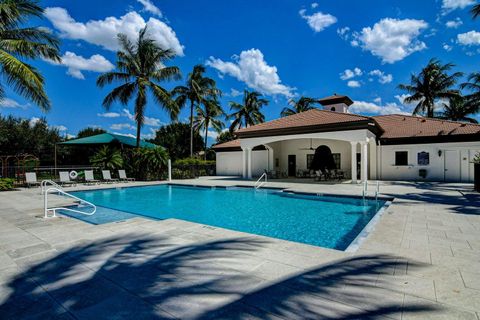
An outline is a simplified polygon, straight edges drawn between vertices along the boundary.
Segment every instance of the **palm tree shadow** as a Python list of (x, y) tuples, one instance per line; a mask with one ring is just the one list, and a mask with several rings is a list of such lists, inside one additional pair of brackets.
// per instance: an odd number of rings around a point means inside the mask
[[(180, 245), (169, 238), (126, 235), (74, 247), (27, 269), (7, 283), (10, 293), (0, 305), (1, 318), (21, 319), (25, 318), (100, 319), (104, 318), (127, 319), (244, 319), (249, 318), (264, 319), (268, 318), (307, 319), (373, 319), (405, 312), (424, 312), (433, 310), (432, 306), (424, 305), (405, 306), (395, 293), (390, 294), (394, 298), (388, 299), (389, 293), (376, 287), (380, 275), (389, 274), (396, 268), (402, 268), (403, 260), (395, 257), (383, 255), (362, 256), (335, 261), (282, 279), (276, 282), (269, 282), (256, 276), (249, 264), (259, 260), (250, 254), (263, 249), (267, 242), (249, 237)], [(409, 262), (409, 268), (422, 267)]]

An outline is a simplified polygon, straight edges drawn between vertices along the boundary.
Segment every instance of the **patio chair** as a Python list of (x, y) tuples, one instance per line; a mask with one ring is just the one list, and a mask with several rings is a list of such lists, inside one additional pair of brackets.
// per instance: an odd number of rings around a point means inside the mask
[(42, 183), (37, 180), (36, 172), (26, 172), (25, 175), (26, 183), (28, 187), (34, 186), (38, 186)]
[(85, 184), (95, 184), (100, 183), (100, 180), (95, 179), (94, 176), (93, 170), (86, 170), (84, 171), (85, 177)]
[(60, 184), (63, 186), (75, 186), (77, 182), (70, 180), (70, 176), (68, 171), (61, 171), (59, 172), (60, 178)]
[(119, 178), (122, 181), (126, 182), (135, 181), (135, 178), (128, 178), (126, 174), (125, 170), (118, 170)]
[(103, 182), (110, 183), (118, 182), (120, 180), (111, 177), (111, 174), (109, 170), (102, 170), (102, 172)]

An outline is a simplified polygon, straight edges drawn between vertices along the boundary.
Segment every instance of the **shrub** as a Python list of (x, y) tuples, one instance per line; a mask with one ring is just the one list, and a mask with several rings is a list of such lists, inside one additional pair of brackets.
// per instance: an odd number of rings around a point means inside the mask
[(13, 190), (14, 188), (14, 179), (6, 178), (0, 178), (0, 191), (6, 191)]

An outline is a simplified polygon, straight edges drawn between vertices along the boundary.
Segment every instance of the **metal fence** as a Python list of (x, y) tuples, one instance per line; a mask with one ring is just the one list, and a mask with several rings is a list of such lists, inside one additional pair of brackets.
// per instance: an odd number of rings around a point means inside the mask
[(2, 166), (0, 172), (0, 178), (9, 178), (14, 179), (16, 184), (20, 185), (25, 183), (25, 172), (35, 172), (37, 177), (37, 181), (48, 180), (58, 180), (60, 171), (77, 171), (79, 174), (85, 170), (99, 170), (99, 167), (80, 165), (70, 165), (68, 166), (56, 166), (58, 167), (46, 166), (29, 167), (21, 166)]

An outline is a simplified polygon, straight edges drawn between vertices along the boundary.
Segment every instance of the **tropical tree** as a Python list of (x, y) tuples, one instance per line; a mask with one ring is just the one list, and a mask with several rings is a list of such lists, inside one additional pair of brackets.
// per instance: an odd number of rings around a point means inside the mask
[(480, 112), (480, 72), (476, 72), (469, 75), (467, 82), (461, 84), (461, 88), (469, 90), (470, 93), (464, 96), (466, 105), (470, 111), (474, 114)]
[(214, 98), (203, 101), (204, 108), (197, 107), (197, 116), (195, 117), (194, 126), (197, 131), (204, 129), (205, 134), (204, 136), (205, 144), (204, 149), (205, 161), (207, 157), (207, 150), (208, 132), (210, 124), (214, 130), (218, 133), (220, 133), (224, 127), (224, 123), (218, 118), (224, 115), (224, 111), (222, 109), (220, 104), (217, 99)]
[[(157, 145), (162, 146), (168, 150), (172, 161), (189, 157), (190, 153), (189, 145), (185, 142), (190, 140), (190, 128), (189, 124), (183, 123), (172, 123), (161, 127), (156, 131), (154, 139), (150, 140), (153, 143)], [(200, 134), (196, 131), (194, 131), (194, 154), (203, 148), (203, 140)]]
[(296, 100), (292, 98), (291, 98), (288, 103), (292, 106), (292, 108), (286, 107), (281, 111), (281, 116), (284, 117), (303, 112), (313, 109), (315, 109), (314, 104), (318, 103), (318, 99), (303, 96)]
[[(14, 91), (36, 104), (44, 111), (49, 110), (51, 104), (44, 89), (44, 78), (36, 68), (21, 60), (22, 59), (32, 59), (41, 58), (58, 62), (62, 61), (59, 54), (59, 42), (50, 32), (43, 28), (39, 27), (22, 27), (29, 17), (42, 17), (44, 9), (37, 5), (38, 1), (30, 0), (0, 0), (0, 65), (1, 71), (7, 84), (13, 87)], [(0, 100), (5, 98), (5, 93), (4, 88), (0, 83)]]
[(116, 102), (126, 105), (134, 98), (134, 104), (135, 120), (137, 124), (136, 143), (138, 148), (140, 144), (140, 134), (144, 121), (147, 102), (147, 92), (149, 91), (160, 106), (169, 113), (171, 119), (176, 119), (180, 110), (177, 105), (173, 100), (169, 92), (158, 84), (160, 82), (180, 79), (180, 71), (178, 67), (174, 66), (165, 66), (165, 62), (174, 57), (174, 52), (169, 49), (163, 49), (151, 38), (147, 35), (147, 26), (139, 32), (138, 38), (135, 43), (128, 39), (125, 34), (119, 34), (118, 38), (121, 49), (117, 54), (116, 70), (100, 75), (97, 80), (97, 85), (102, 88), (106, 85), (119, 81), (121, 85), (115, 88), (107, 95), (103, 101), (103, 106), (108, 110)]
[(137, 148), (132, 151), (132, 171), (134, 172), (135, 176), (141, 179), (157, 179), (161, 178), (162, 174), (168, 163), (169, 155), (165, 148), (159, 146), (155, 148)]
[(203, 75), (207, 71), (203, 65), (195, 65), (193, 69), (189, 74), (185, 85), (176, 87), (172, 90), (172, 94), (176, 99), (176, 104), (180, 107), (184, 107), (189, 101), (190, 105), (190, 119), (189, 117), (190, 125), (190, 157), (193, 157), (194, 141), (194, 115), (195, 107), (199, 107), (201, 103), (205, 100), (207, 96), (220, 94), (220, 90), (216, 88), (216, 84), (214, 80)]
[(122, 155), (119, 149), (111, 147), (105, 145), (98, 150), (90, 160), (90, 161), (93, 166), (97, 166), (106, 169), (112, 170), (123, 167), (123, 160)]
[(470, 116), (475, 113), (471, 105), (467, 105), (467, 101), (463, 96), (458, 96), (450, 99), (448, 103), (442, 103), (444, 111), (439, 115), (439, 118), (455, 121), (467, 122), (474, 123), (478, 123), (478, 121)]
[(477, 5), (474, 5), (470, 11), (472, 15), (473, 19), (475, 19), (479, 17), (480, 15), (480, 4), (475, 4)]
[(413, 112), (413, 115), (424, 114), (428, 117), (434, 117), (435, 103), (440, 99), (448, 99), (453, 98), (459, 95), (459, 91), (452, 88), (456, 83), (458, 78), (462, 76), (462, 72), (447, 73), (455, 66), (451, 63), (443, 64), (437, 59), (431, 59), (418, 75), (412, 74), (410, 84), (400, 84), (398, 88), (407, 91), (410, 95), (404, 99), (404, 103), (417, 103)]
[(245, 89), (242, 104), (235, 102), (230, 102), (230, 107), (234, 112), (227, 117), (233, 120), (230, 126), (230, 131), (232, 132), (243, 127), (247, 127), (253, 125), (264, 122), (265, 118), (261, 111), (261, 108), (266, 105), (268, 105), (269, 101), (263, 98), (261, 98), (261, 94), (255, 91), (251, 92)]
[(78, 132), (76, 138), (83, 138), (97, 135), (102, 134), (107, 132), (104, 129), (100, 128), (90, 127), (86, 127)]
[(217, 145), (218, 144), (223, 143), (237, 139), (236, 138), (236, 137), (232, 132), (228, 130), (229, 131), (224, 131), (219, 134), (216, 140)]

